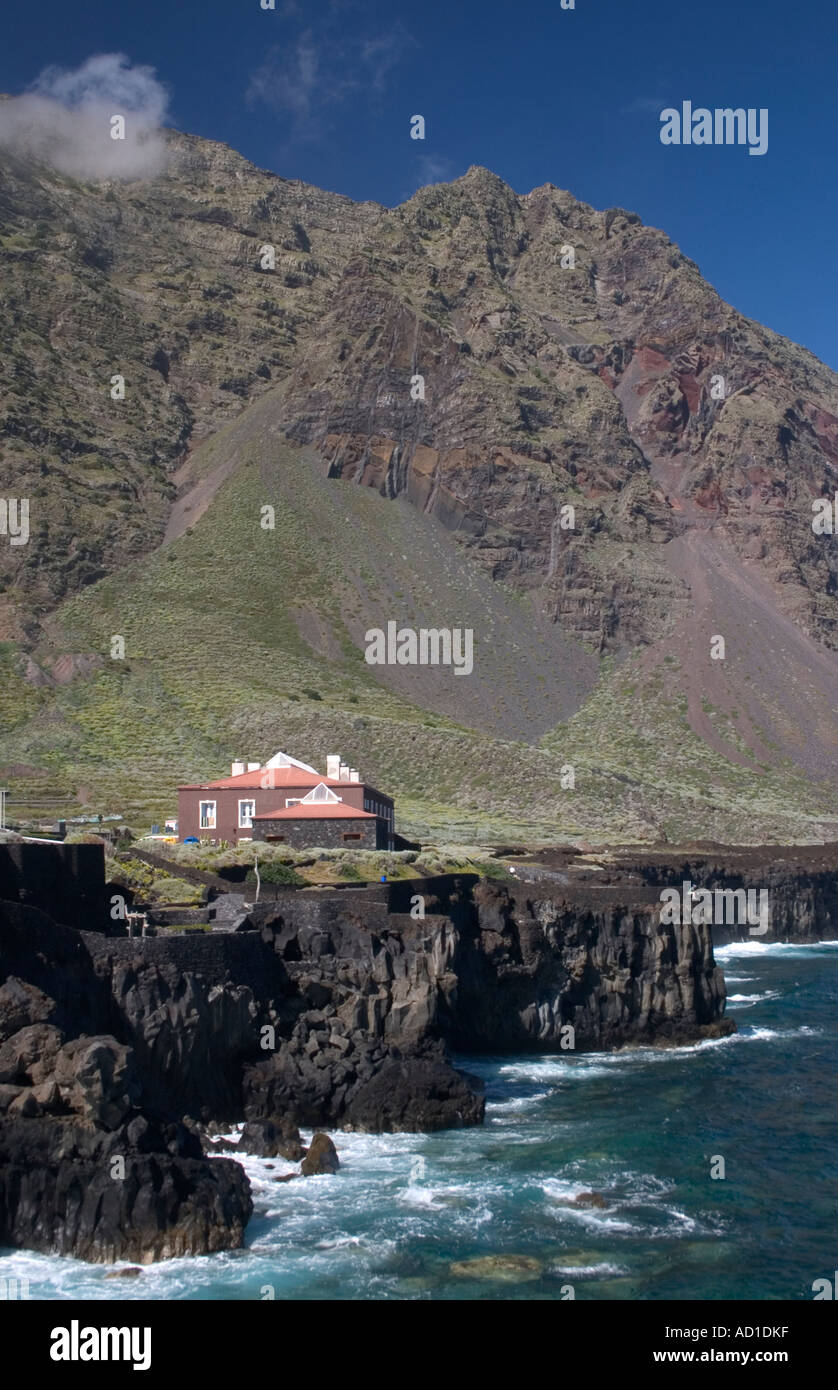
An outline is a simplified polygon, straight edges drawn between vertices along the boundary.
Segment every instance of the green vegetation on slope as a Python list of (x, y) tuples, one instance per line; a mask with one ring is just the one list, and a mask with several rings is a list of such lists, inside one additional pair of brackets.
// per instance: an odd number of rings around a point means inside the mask
[[(775, 822), (799, 827), (800, 838), (813, 838), (823, 808), (811, 802), (801, 777), (783, 783), (775, 772), (756, 780), (706, 747), (689, 729), (683, 709), (669, 700), (659, 675), (646, 679), (642, 701), (630, 664), (605, 669), (598, 687), (579, 711), (537, 742), (489, 737), (426, 705), (442, 691), (418, 685), (415, 703), (387, 685), (363, 659), (362, 631), (392, 613), (417, 625), (443, 612), (475, 624), (479, 671), (481, 699), (537, 703), (544, 688), (536, 637), (526, 629), (525, 600), (507, 600), (444, 532), (368, 490), (326, 480), (315, 459), (261, 433), (242, 443), (239, 464), (195, 525), (144, 561), (100, 582), (63, 604), (52, 627), (53, 643), (38, 659), (82, 652), (101, 661), (100, 668), (48, 693), (11, 678), (4, 689), (12, 726), (5, 742), (8, 764), (42, 769), (40, 783), (27, 774), (7, 777), (14, 794), (39, 786), (67, 799), (66, 810), (121, 811), (136, 829), (173, 812), (177, 783), (223, 775), (232, 756), (266, 758), (280, 746), (323, 768), (326, 753), (339, 749), (368, 779), (397, 796), (398, 826), (406, 834), (469, 844), (516, 840), (689, 838), (698, 822), (718, 828), (719, 838), (741, 838), (745, 822), (757, 837)], [(400, 557), (403, 544), (417, 568), (415, 593), (397, 593), (387, 555)], [(259, 525), (264, 505), (275, 505), (275, 530)], [(125, 640), (125, 660), (110, 659), (112, 637)], [(453, 713), (460, 681), (449, 670), (449, 708)], [(16, 656), (8, 643), (2, 657), (14, 673)], [(49, 698), (46, 718), (32, 706)], [(570, 765), (575, 785), (561, 785)]]

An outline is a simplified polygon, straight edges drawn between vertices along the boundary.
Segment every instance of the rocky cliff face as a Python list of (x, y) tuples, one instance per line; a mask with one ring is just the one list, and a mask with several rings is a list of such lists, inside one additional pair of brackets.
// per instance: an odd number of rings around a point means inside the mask
[(123, 1260), (145, 1263), (187, 1255), (207, 1254), (240, 1247), (252, 1209), (249, 1182), (240, 1165), (226, 1158), (205, 1159), (198, 1138), (183, 1126), (155, 1126), (141, 1114), (113, 1132), (70, 1123), (45, 1109), (43, 1118), (14, 1116), (0, 1120), (0, 1238), (3, 1244), (105, 1263)]
[(640, 882), (680, 888), (685, 881), (711, 891), (732, 889), (766, 893), (768, 930), (755, 938), (747, 923), (713, 923), (712, 936), (717, 945), (733, 940), (756, 939), (767, 942), (813, 942), (838, 938), (838, 845), (756, 848), (709, 847), (696, 849), (691, 853), (678, 852), (638, 855), (615, 853), (604, 873), (616, 883)]
[[(487, 170), (475, 168), (452, 184), (423, 189), (399, 209), (362, 204), (258, 170), (231, 151), (190, 137), (172, 136), (171, 172), (152, 183), (74, 186), (68, 227), (65, 180), (3, 156), (3, 253), (9, 289), (3, 308), (12, 349), (1, 429), (18, 490), (42, 498), (39, 566), (32, 551), (3, 552), (16, 574), (16, 595), (45, 604), (108, 569), (161, 539), (174, 492), (170, 474), (191, 448), (273, 384), (283, 383), (280, 420), (292, 438), (316, 441), (332, 473), (410, 500), (459, 533), (494, 575), (538, 590), (565, 627), (606, 648), (652, 641), (664, 616), (670, 629), (693, 607), (689, 591), (661, 548), (688, 529), (708, 532), (776, 584), (782, 608), (832, 647), (838, 645), (834, 596), (838, 556), (811, 533), (811, 499), (829, 492), (838, 462), (838, 394), (833, 374), (813, 357), (727, 307), (667, 236), (621, 208), (598, 212), (549, 184), (521, 197)], [(84, 518), (84, 556), (61, 526), (47, 493), (71, 492)], [(67, 373), (54, 370), (35, 425), (25, 423), (36, 372), (66, 359)], [(101, 363), (104, 355), (132, 383), (124, 405), (115, 412)], [(574, 531), (560, 528), (559, 508), (575, 501), (581, 514)], [(275, 272), (259, 269), (264, 243), (275, 249)], [(412, 374), (424, 376), (424, 400), (411, 398)], [(100, 514), (85, 505), (92, 482)], [(25, 312), (26, 335), (13, 331)]]
[[(684, 884), (714, 894), (740, 894), (738, 906), (720, 899), (721, 913), (715, 913), (711, 925), (713, 942), (721, 945), (733, 940), (804, 943), (835, 939), (838, 934), (838, 845), (749, 847), (699, 843), (689, 847), (638, 852), (630, 848), (588, 853), (575, 850), (545, 851), (520, 862), (516, 873), (527, 885), (526, 892), (560, 891), (572, 901), (643, 901), (649, 911), (660, 913), (662, 890), (676, 888), (683, 904)], [(752, 893), (754, 910), (765, 895), (766, 921), (747, 921), (745, 895)]]
[(476, 892), (478, 934), (461, 968), (456, 1010), (450, 1025), (451, 1039), (466, 1047), (547, 1050), (566, 1047), (571, 1036), (576, 1049), (587, 1050), (648, 1042), (681, 1042), (733, 1032), (733, 1024), (724, 1019), (725, 991), (722, 970), (714, 962), (710, 932), (701, 926), (662, 925), (657, 906), (632, 901), (632, 892), (617, 893), (603, 903), (601, 893), (578, 891), (564, 895), (543, 885), (513, 892), (484, 882)]
[[(407, 914), (390, 913), (379, 928), (340, 915), (337, 908), (315, 928), (295, 922), (293, 908), (266, 920), (261, 933), (284, 959), (290, 978), (314, 1006), (298, 1016), (291, 1039), (296, 1068), (316, 1081), (320, 1048), (333, 1048), (351, 1077), (355, 1041), (346, 1046), (340, 1037), (397, 1045), (428, 1037), (441, 1038), (461, 1051), (598, 1049), (651, 1041), (680, 1042), (733, 1030), (725, 1018), (723, 973), (714, 963), (708, 928), (664, 926), (652, 905), (633, 904), (631, 891), (602, 904), (593, 893), (565, 896), (546, 887), (517, 892), (483, 881), (446, 915), (414, 920)], [(263, 1085), (287, 1064), (282, 1056), (262, 1063), (247, 1084)], [(331, 1100), (338, 1117), (345, 1102), (352, 1122), (350, 1087)], [(312, 954), (316, 951), (317, 973), (312, 982)]]
[(546, 896), (512, 895), (495, 885), (464, 883), (447, 894), (447, 910), (416, 919), (373, 897), (291, 894), (283, 904), (265, 904), (256, 930), (189, 938), (111, 939), (58, 926), (33, 908), (0, 903), (0, 1242), (103, 1260), (148, 1260), (239, 1245), (251, 1208), (247, 1179), (235, 1162), (203, 1157), (194, 1122), (247, 1120), (254, 1141), (299, 1149), (298, 1125), (383, 1131), (455, 1128), (482, 1122), (484, 1105), (478, 1082), (452, 1067), (446, 1046), (469, 1050), (587, 1050), (648, 1041), (675, 1042), (719, 1035), (733, 1028), (724, 1018), (724, 989), (706, 928), (666, 928), (629, 900), (605, 909)]
[(228, 1160), (206, 1161), (198, 1138), (174, 1118), (171, 1104), (163, 1113), (146, 1110), (145, 1085), (150, 1075), (138, 1068), (132, 1049), (105, 1030), (115, 1021), (110, 990), (98, 979), (79, 933), (58, 925), (35, 909), (0, 902), (0, 1182), (0, 1243), (103, 1262), (124, 1259), (146, 1262), (177, 1255), (206, 1253), (240, 1246), (252, 1208), (248, 1181), (240, 1166)]

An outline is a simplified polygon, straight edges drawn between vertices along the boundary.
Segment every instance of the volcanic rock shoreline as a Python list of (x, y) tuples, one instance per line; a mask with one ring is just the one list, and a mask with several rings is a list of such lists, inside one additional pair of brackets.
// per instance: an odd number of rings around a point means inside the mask
[[(838, 843), (794, 846), (760, 845), (730, 846), (702, 840), (688, 846), (663, 846), (650, 849), (627, 846), (596, 851), (568, 848), (542, 851), (519, 858), (515, 872), (531, 894), (550, 889), (576, 902), (587, 895), (599, 902), (628, 900), (659, 904), (663, 888), (683, 888), (684, 883), (708, 890), (765, 890), (769, 900), (768, 931), (759, 933), (760, 941), (810, 943), (838, 937)], [(714, 921), (712, 932), (715, 945), (753, 938), (749, 923)]]
[(0, 903), (0, 1244), (108, 1262), (123, 1259), (139, 1262), (240, 1247), (253, 1206), (246, 1172), (207, 1131), (245, 1121), (248, 1151), (303, 1157), (298, 1126), (371, 1131), (430, 1131), (480, 1124), (485, 1110), (479, 1081), (453, 1066), (448, 1052), (587, 1050), (650, 1042), (678, 1043), (728, 1033), (723, 980), (706, 927), (662, 926), (648, 903), (600, 902), (583, 892), (574, 903), (552, 890), (533, 892), (465, 875), (421, 882), (424, 918), (401, 911), (397, 886), (346, 891), (291, 891), (253, 910), (238, 930), (133, 939), (67, 927), (26, 903)]

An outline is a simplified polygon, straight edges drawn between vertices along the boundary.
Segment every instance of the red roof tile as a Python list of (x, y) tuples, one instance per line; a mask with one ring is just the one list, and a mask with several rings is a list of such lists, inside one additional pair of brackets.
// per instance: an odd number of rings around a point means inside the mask
[(183, 784), (187, 788), (206, 789), (239, 788), (244, 789), (258, 789), (311, 788), (322, 782), (329, 786), (347, 785), (324, 775), (312, 774), (296, 768), (277, 767), (264, 768), (230, 777), (194, 784)]

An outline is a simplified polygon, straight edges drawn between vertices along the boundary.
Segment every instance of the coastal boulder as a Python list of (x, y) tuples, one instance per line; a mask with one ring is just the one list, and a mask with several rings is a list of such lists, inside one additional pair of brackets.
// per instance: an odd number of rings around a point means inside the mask
[(48, 1022), (54, 1015), (56, 1008), (55, 1002), (35, 986), (26, 981), (10, 975), (0, 986), (0, 1043), (4, 1043), (22, 1028), (32, 1024)]
[(259, 1120), (248, 1121), (243, 1129), (238, 1146), (243, 1152), (262, 1157), (282, 1157), (290, 1161), (296, 1161), (303, 1157), (305, 1152), (298, 1127), (292, 1120), (284, 1119), (259, 1121)]
[(71, 1109), (77, 1111), (95, 1125), (110, 1130), (117, 1128), (140, 1098), (141, 1088), (136, 1072), (132, 1050), (106, 1035), (90, 1038), (80, 1038), (65, 1044), (58, 1055), (54, 1070), (54, 1077)]
[(285, 1112), (302, 1126), (345, 1127), (372, 1132), (440, 1130), (482, 1123), (485, 1105), (478, 1081), (453, 1068), (442, 1042), (428, 1040), (404, 1049), (356, 1035), (347, 1051), (317, 1041), (317, 1034), (290, 1039), (269, 1059), (244, 1070), (245, 1113), (254, 1119)]
[(348, 1101), (343, 1122), (355, 1129), (371, 1132), (427, 1132), (480, 1124), (484, 1117), (485, 1100), (478, 1090), (480, 1082), (454, 1069), (448, 1061), (441, 1044), (402, 1054), (397, 1052), (386, 1057), (370, 1079), (364, 1082)]
[(340, 1164), (336, 1148), (330, 1136), (322, 1132), (316, 1132), (313, 1137), (306, 1156), (303, 1160), (300, 1171), (302, 1175), (306, 1176), (322, 1174), (331, 1174), (339, 1172)]
[(53, 1025), (37, 1023), (22, 1027), (0, 1046), (0, 1083), (36, 1085), (47, 1079), (53, 1074), (57, 1058), (65, 1036)]
[(34, 1118), (0, 1119), (0, 1245), (106, 1263), (125, 1260), (140, 1264), (187, 1255), (207, 1254), (240, 1247), (252, 1207), (249, 1183), (241, 1165), (226, 1159), (207, 1160), (175, 1157), (166, 1150), (147, 1152), (138, 1149), (126, 1127), (106, 1134), (72, 1120)]

